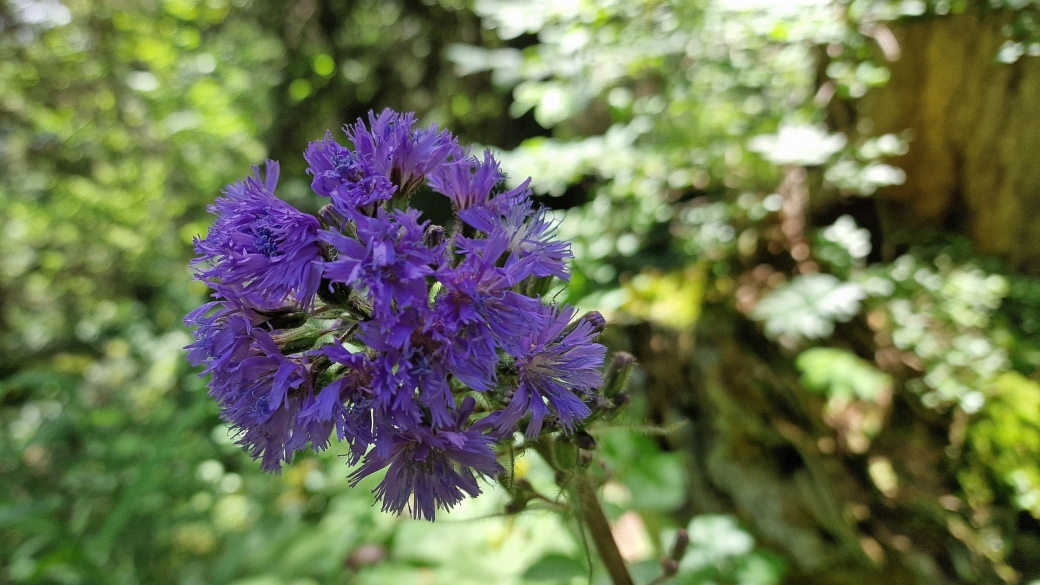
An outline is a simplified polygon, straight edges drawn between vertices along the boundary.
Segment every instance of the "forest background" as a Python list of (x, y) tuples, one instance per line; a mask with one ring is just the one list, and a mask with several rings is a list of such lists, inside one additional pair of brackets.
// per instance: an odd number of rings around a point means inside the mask
[[(541, 203), (555, 210), (576, 254), (566, 300), (608, 316), (607, 345), (638, 357), (629, 416), (597, 433), (598, 457), (609, 476), (602, 494), (623, 552), (640, 584), (653, 580), (680, 527), (689, 529), (691, 544), (672, 583), (807, 584), (1028, 583), (1040, 580), (1040, 169), (1040, 11), (1031, 0), (796, 0), (567, 0), (0, 0), (0, 583), (312, 585), (322, 583), (587, 583), (591, 577), (577, 523), (541, 508), (506, 515), (507, 496), (494, 489), (433, 524), (391, 517), (372, 507), (371, 483), (349, 489), (345, 464), (334, 452), (298, 458), (281, 476), (265, 475), (232, 441), (182, 348), (191, 340), (180, 319), (207, 294), (188, 271), (192, 241), (213, 219), (205, 211), (221, 189), (266, 157), (282, 161), (281, 197), (304, 207), (309, 188), (301, 155), (306, 144), (374, 109), (391, 107), (452, 129), (463, 141), (498, 149), (512, 184), (531, 175)], [(515, 473), (556, 494), (549, 468), (532, 455), (516, 460)]]

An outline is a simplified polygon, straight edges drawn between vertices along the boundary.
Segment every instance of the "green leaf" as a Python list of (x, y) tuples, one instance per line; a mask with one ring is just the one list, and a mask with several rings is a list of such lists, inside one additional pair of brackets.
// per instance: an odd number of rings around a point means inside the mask
[(873, 400), (881, 392), (891, 387), (892, 378), (867, 362), (847, 351), (833, 348), (813, 348), (801, 353), (796, 360), (796, 366), (802, 374), (801, 382), (806, 389), (832, 396), (849, 398), (854, 397), (866, 400)]
[(523, 579), (539, 581), (552, 580), (566, 580), (576, 577), (587, 576), (588, 568), (585, 563), (572, 558), (557, 554), (550, 554), (543, 557), (530, 566), (523, 575)]
[(769, 553), (753, 552), (740, 562), (735, 570), (736, 582), (742, 585), (776, 585), (781, 582), (784, 570), (784, 562), (779, 556)]
[(625, 505), (640, 511), (670, 512), (681, 506), (686, 496), (686, 473), (681, 454), (673, 453), (662, 453), (651, 438), (635, 431), (605, 433), (598, 438), (600, 451), (609, 465), (614, 469), (617, 478), (628, 488), (632, 498)]
[(753, 319), (765, 321), (765, 334), (772, 336), (788, 335), (797, 337), (818, 338), (829, 337), (833, 332), (834, 322), (846, 322), (860, 311), (860, 302), (867, 294), (857, 283), (845, 282), (830, 274), (809, 274), (796, 277), (789, 283), (778, 288), (761, 300), (751, 313)]

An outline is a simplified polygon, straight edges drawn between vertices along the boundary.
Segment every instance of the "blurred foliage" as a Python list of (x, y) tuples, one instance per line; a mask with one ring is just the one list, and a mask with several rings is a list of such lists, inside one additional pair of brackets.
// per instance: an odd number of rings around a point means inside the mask
[(891, 389), (892, 378), (878, 370), (871, 364), (847, 351), (833, 348), (817, 347), (802, 352), (795, 362), (802, 374), (802, 383), (806, 389), (824, 393), (830, 396), (845, 399), (857, 398), (865, 400), (874, 400), (882, 393)]
[[(891, 160), (913, 148), (912, 136), (831, 131), (828, 107), (859, 99), (888, 82), (886, 26), (899, 20), (1009, 7), (1007, 41), (995, 60), (1009, 63), (1039, 54), (1035, 2), (900, 1), (630, 0), (555, 2), (547, 0), (404, 1), (166, 0), (0, 0), (0, 475), (0, 583), (226, 583), (264, 585), (327, 583), (588, 583), (584, 544), (572, 517), (552, 514), (558, 494), (550, 469), (531, 455), (511, 469), (546, 496), (545, 508), (503, 517), (507, 496), (494, 490), (432, 526), (389, 517), (373, 509), (367, 487), (347, 488), (345, 467), (335, 455), (301, 458), (280, 477), (266, 476), (233, 444), (181, 349), (189, 340), (179, 320), (205, 293), (188, 279), (191, 238), (209, 225), (205, 207), (225, 185), (267, 156), (281, 159), (289, 176), (302, 177), (305, 143), (375, 107), (394, 107), (449, 126), (464, 139), (498, 147), (513, 182), (531, 175), (544, 203), (558, 211), (561, 235), (576, 240), (571, 301), (603, 311), (619, 324), (646, 321), (675, 330), (691, 330), (706, 311), (723, 305), (754, 323), (774, 343), (780, 366), (794, 373), (807, 400), (822, 400), (819, 418), (886, 498), (900, 471), (871, 451), (901, 419), (911, 418), (945, 440), (942, 521), (969, 554), (951, 570), (964, 582), (987, 582), (987, 566), (1005, 582), (1040, 578), (1040, 337), (1040, 279), (1011, 272), (1003, 260), (980, 257), (955, 234), (924, 234), (909, 247), (888, 243), (874, 195), (905, 178)], [(596, 435), (608, 473), (603, 498), (639, 580), (653, 580), (679, 526), (686, 524), (692, 541), (674, 583), (778, 583), (790, 567), (755, 541), (747, 521), (720, 514), (691, 517), (688, 460), (647, 429), (638, 395), (635, 414)], [(282, 184), (279, 194), (294, 202), (308, 187), (299, 179)]]
[[(442, 57), (443, 47), (459, 40), (496, 42), (465, 7), (398, 2), (310, 3), (175, 0), (100, 4), (92, 1), (13, 0), (0, 4), (0, 293), (0, 474), (0, 583), (212, 583), (263, 584), (335, 582), (514, 583), (544, 554), (585, 556), (573, 524), (543, 510), (503, 519), (506, 495), (492, 491), (452, 517), (432, 526), (389, 517), (372, 506), (371, 483), (350, 490), (342, 461), (333, 455), (300, 459), (280, 477), (263, 475), (231, 440), (201, 382), (184, 362), (182, 348), (190, 339), (179, 320), (206, 292), (190, 280), (191, 239), (212, 221), (203, 211), (221, 188), (268, 155), (298, 166), (305, 143), (374, 107), (396, 106), (448, 124), (465, 137), (508, 146), (533, 133), (521, 123), (500, 124), (510, 96), (477, 79), (460, 80)], [(672, 457), (665, 468), (632, 472), (638, 493), (669, 494), (651, 507), (663, 515), (681, 499), (681, 464)], [(619, 431), (609, 443), (628, 457), (657, 453), (657, 446)], [(551, 472), (534, 462), (521, 463), (517, 469), (552, 485)], [(282, 195), (291, 199), (307, 185), (286, 183)]]
[(675, 583), (686, 585), (707, 585), (711, 583), (738, 583), (742, 585), (774, 585), (780, 582), (783, 569), (783, 562), (773, 554), (755, 551), (754, 538), (740, 527), (732, 517), (715, 515), (703, 515), (693, 519), (686, 528), (690, 541), (690, 546), (680, 563)]
[(811, 273), (796, 276), (789, 282), (776, 289), (757, 304), (751, 314), (753, 318), (764, 321), (766, 335), (817, 338), (825, 338), (833, 334), (835, 322), (846, 322), (860, 312), (860, 302), (865, 294), (856, 283), (844, 282), (830, 274)]
[[(899, 45), (888, 26), (900, 19), (1005, 9), (1007, 42), (993, 60), (1006, 63), (1037, 54), (1035, 3), (877, 1), (772, 3), (755, 1), (623, 2), (572, 3), (484, 0), (474, 6), (503, 38), (536, 33), (539, 43), (511, 53), (456, 48), (453, 54), (463, 72), (491, 70), (496, 83), (514, 87), (514, 114), (528, 109), (554, 136), (529, 140), (505, 158), (515, 177), (535, 176), (534, 187), (565, 211), (560, 231), (575, 239), (576, 275), (568, 294), (578, 303), (610, 313), (615, 320), (646, 319), (683, 329), (708, 306), (727, 305), (761, 323), (763, 333), (777, 342), (783, 359), (801, 371), (803, 389), (828, 397), (822, 416), (852, 453), (867, 453), (889, 424), (893, 392), (950, 438), (945, 455), (956, 499), (968, 505), (949, 518), (950, 534), (1001, 581), (1040, 577), (1033, 524), (1014, 519), (1017, 511), (1037, 515), (1035, 420), (1040, 372), (1036, 349), (1037, 278), (1012, 273), (1003, 260), (980, 257), (955, 234), (919, 234), (909, 247), (886, 242), (883, 203), (862, 199), (906, 179), (903, 171), (886, 161), (913, 149), (912, 135), (871, 135), (867, 124), (846, 135), (827, 129), (833, 112), (888, 83), (886, 60), (898, 58)], [(898, 479), (887, 459), (875, 458), (868, 471), (879, 491), (889, 494)], [(987, 582), (986, 570), (959, 564), (953, 571), (966, 582)]]
[(997, 378), (992, 384), (983, 417), (970, 427), (967, 437), (975, 456), (972, 466), (962, 470), (961, 480), (975, 508), (992, 504), (995, 494), (986, 480), (991, 477), (1015, 488), (1015, 504), (1036, 516), (1040, 515), (1040, 471), (1036, 464), (1035, 454), (1040, 451), (1040, 385), (1015, 372), (1008, 372)]
[[(0, 239), (0, 345), (0, 426), (0, 467), (6, 480), (0, 491), (0, 557), (8, 582), (135, 582), (200, 572), (192, 555), (213, 550), (224, 533), (240, 531), (255, 514), (241, 487), (251, 479), (232, 474), (219, 487), (198, 480), (195, 467), (202, 461), (224, 457), (225, 450), (211, 439), (209, 430), (218, 424), (200, 383), (183, 363), (183, 347), (189, 339), (179, 321), (203, 291), (189, 282), (185, 264), (202, 207), (234, 172), (263, 157), (266, 150), (256, 135), (272, 118), (266, 90), (275, 84), (282, 48), (247, 15), (232, 15), (232, 4), (169, 1), (157, 5), (38, 2), (6, 2), (0, 9), (0, 147), (5, 171), (0, 179), (3, 230)], [(199, 524), (213, 513), (214, 523)]]

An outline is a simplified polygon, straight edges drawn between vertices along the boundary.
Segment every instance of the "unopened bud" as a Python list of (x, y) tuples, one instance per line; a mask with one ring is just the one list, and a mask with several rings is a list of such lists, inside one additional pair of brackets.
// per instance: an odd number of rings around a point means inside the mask
[(332, 204), (328, 204), (321, 208), (318, 213), (318, 218), (323, 228), (328, 229), (341, 229), (346, 220), (335, 210)]
[(663, 573), (666, 577), (670, 577), (674, 575), (678, 572), (679, 567), (679, 563), (674, 559), (665, 557), (660, 560), (660, 564), (662, 568)]
[(579, 431), (573, 436), (575, 444), (581, 449), (590, 451), (596, 449), (597, 444), (594, 438), (590, 434), (585, 431)]
[(437, 248), (444, 242), (444, 228), (438, 225), (430, 225), (425, 231), (423, 237), (423, 242), (426, 247), (431, 248)]
[(303, 326), (307, 322), (308, 313), (300, 311), (295, 311), (290, 307), (284, 307), (277, 309), (266, 310), (258, 309), (254, 311), (264, 317), (268, 318), (268, 322), (272, 328), (277, 330), (292, 329)]
[(542, 277), (531, 275), (521, 284), (521, 290), (526, 296), (535, 297), (541, 297), (548, 293), (553, 283), (554, 279), (552, 276)]
[(624, 388), (635, 362), (634, 358), (630, 353), (618, 351), (614, 356), (605, 373), (602, 389), (603, 395), (612, 399), (618, 396)]
[(289, 355), (307, 350), (312, 349), (323, 334), (321, 328), (305, 323), (305, 325), (294, 329), (278, 332), (271, 336), (279, 350), (284, 355)]
[(524, 510), (527, 506), (527, 500), (520, 499), (518, 500), (513, 500), (506, 504), (504, 508), (504, 513), (507, 515), (513, 515), (518, 514)]
[(684, 529), (680, 529), (676, 535), (676, 540), (671, 550), (670, 558), (675, 560), (676, 562), (681, 561), (688, 549), (689, 543), (689, 533)]
[(603, 332), (606, 326), (606, 320), (600, 312), (596, 311), (589, 311), (582, 316), (581, 319), (589, 324), (597, 336)]
[(590, 325), (593, 333), (593, 337), (599, 336), (606, 326), (606, 322), (602, 314), (597, 311), (591, 311), (585, 313), (578, 319), (570, 323), (564, 330), (563, 334), (566, 335), (573, 331), (580, 323), (586, 323)]
[(317, 292), (319, 298), (327, 304), (337, 307), (347, 306), (350, 302), (351, 292), (351, 288), (343, 283), (335, 282), (323, 278)]

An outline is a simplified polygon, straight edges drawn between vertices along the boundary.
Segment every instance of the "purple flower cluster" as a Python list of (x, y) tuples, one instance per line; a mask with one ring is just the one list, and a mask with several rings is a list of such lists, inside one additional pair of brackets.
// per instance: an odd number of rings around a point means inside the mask
[[(575, 319), (575, 309), (526, 294), (553, 278), (567, 280), (568, 243), (556, 240), (556, 224), (532, 200), (528, 182), (513, 190), (502, 190), (503, 175), (491, 153), (473, 157), (447, 130), (414, 128), (414, 116), (386, 111), (345, 128), (351, 147), (340, 145), (330, 135), (309, 145), (305, 153), (314, 192), (329, 201), (316, 218), (275, 197), (278, 164), (268, 160), (266, 172), (230, 186), (209, 210), (218, 217), (205, 238), (196, 240), (196, 276), (212, 288), (214, 300), (189, 314), (184, 321), (196, 328), (187, 359), (211, 376), (210, 391), (244, 446), (272, 472), (309, 445), (316, 450), (327, 449), (332, 433), (348, 447), (354, 483), (385, 468), (386, 474), (375, 490), (384, 510), (433, 520), (437, 508), (447, 509), (481, 490), (477, 479), (500, 471), (494, 447), (520, 430), (530, 439), (547, 430), (573, 431), (589, 414), (590, 394), (600, 386), (605, 348), (594, 341), (602, 328), (601, 318)], [(450, 199), (456, 214), (454, 226), (433, 225), (408, 203), (422, 185)]]

